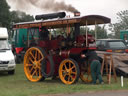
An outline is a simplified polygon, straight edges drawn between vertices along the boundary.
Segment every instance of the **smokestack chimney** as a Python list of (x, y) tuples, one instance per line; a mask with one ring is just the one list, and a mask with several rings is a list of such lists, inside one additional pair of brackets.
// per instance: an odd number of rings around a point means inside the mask
[(79, 11), (75, 11), (74, 14), (75, 18), (77, 16), (80, 16), (80, 12)]

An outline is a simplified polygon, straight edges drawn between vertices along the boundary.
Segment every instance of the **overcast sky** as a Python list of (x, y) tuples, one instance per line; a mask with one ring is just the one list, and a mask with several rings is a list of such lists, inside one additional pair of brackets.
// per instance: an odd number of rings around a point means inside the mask
[[(64, 1), (65, 3), (65, 4), (69, 5), (69, 4), (71, 5), (79, 11), (81, 12), (81, 15), (87, 15), (94, 14), (106, 16), (110, 18), (111, 18), (112, 23), (113, 23), (117, 22), (117, 18), (116, 20), (117, 16), (116, 13), (123, 10), (128, 10), (128, 0), (58, 0), (58, 3), (59, 2)], [(28, 4), (29, 3), (24, 4), (24, 8), (17, 7), (16, 5), (16, 1), (18, 2), (19, 0), (7, 0), (9, 5), (11, 6), (11, 10), (20, 10), (33, 15), (47, 13), (52, 12), (52, 11), (44, 9), (40, 10), (42, 9), (38, 8), (35, 6)], [(29, 8), (27, 7), (26, 9), (25, 6), (29, 6)], [(45, 0), (40, 0), (41, 1), (47, 1)], [(33, 0), (34, 3), (36, 0)], [(53, 1), (57, 1), (57, 0), (53, 0)], [(67, 13), (70, 14), (71, 16), (71, 13)], [(39, 0), (37, 0), (38, 2)], [(20, 0), (21, 1), (23, 0)], [(24, 0), (25, 1), (27, 0)]]

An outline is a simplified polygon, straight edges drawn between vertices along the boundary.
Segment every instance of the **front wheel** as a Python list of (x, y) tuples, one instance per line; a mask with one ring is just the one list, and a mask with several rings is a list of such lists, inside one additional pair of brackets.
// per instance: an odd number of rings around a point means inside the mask
[(63, 60), (60, 64), (59, 69), (59, 76), (61, 80), (64, 84), (69, 84), (67, 85), (75, 83), (79, 78), (79, 76), (80, 72), (79, 67), (76, 61), (72, 59), (67, 59)]

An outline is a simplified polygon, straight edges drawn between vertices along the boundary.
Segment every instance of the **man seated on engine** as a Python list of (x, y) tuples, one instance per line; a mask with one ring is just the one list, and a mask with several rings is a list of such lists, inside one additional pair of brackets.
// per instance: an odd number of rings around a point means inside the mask
[(44, 40), (48, 40), (49, 38), (49, 32), (47, 28), (43, 27), (42, 27), (40, 32), (39, 33), (40, 39)]

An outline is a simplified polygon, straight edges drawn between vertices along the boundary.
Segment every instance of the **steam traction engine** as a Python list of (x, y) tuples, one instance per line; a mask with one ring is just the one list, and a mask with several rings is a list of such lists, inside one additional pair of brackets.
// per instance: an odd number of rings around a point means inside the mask
[[(80, 29), (81, 27), (80, 26), (109, 23), (110, 19), (106, 17), (97, 15), (81, 16), (76, 16), (72, 18), (66, 17), (64, 12), (60, 12), (58, 13), (57, 13), (41, 15), (36, 16), (36, 20), (42, 19), (42, 20), (34, 22), (19, 23), (14, 25), (14, 30), (17, 31), (15, 30), (27, 29), (26, 33), (24, 33), (28, 36), (23, 36), (23, 39), (25, 46), (20, 50), (22, 53), (22, 49), (27, 50), (25, 51), (24, 60), (24, 71), (26, 76), (29, 81), (36, 82), (51, 77), (59, 77), (63, 83), (68, 84), (72, 84), (76, 82), (79, 78), (80, 77), (82, 81), (86, 82), (86, 83), (91, 81), (90, 74), (90, 70), (89, 66), (86, 66), (87, 60), (85, 60), (85, 57), (84, 52), (87, 50), (96, 50), (95, 41), (93, 37), (93, 36), (88, 34), (86, 28), (85, 35), (81, 35)], [(59, 34), (59, 30), (61, 34)]]

